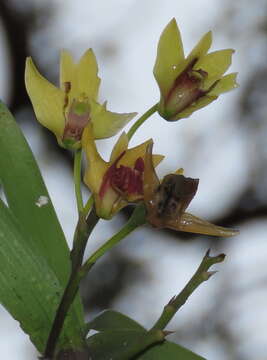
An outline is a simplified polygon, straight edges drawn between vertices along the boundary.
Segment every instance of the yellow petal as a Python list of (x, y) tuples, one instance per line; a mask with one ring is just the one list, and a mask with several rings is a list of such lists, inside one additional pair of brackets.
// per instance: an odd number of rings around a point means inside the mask
[(208, 51), (212, 43), (212, 33), (213, 32), (209, 31), (202, 37), (198, 43), (193, 49), (186, 59), (186, 63), (189, 64), (190, 62), (194, 60), (199, 59), (205, 55)]
[(124, 131), (119, 138), (117, 142), (113, 148), (110, 158), (110, 163), (113, 163), (123, 152), (127, 150), (128, 146), (128, 144), (129, 140), (127, 135)]
[(227, 92), (239, 86), (236, 81), (237, 73), (231, 73), (221, 78), (208, 94), (210, 96), (218, 96), (222, 93)]
[(88, 49), (81, 58), (78, 64), (74, 63), (72, 55), (68, 51), (64, 50), (61, 52), (60, 69), (60, 85), (62, 90), (68, 89), (69, 103), (70, 105), (74, 99), (86, 98), (96, 100), (98, 93), (100, 82), (100, 78), (97, 76), (98, 72), (98, 67), (96, 59), (92, 49)]
[(181, 231), (201, 234), (206, 235), (219, 236), (224, 237), (228, 237), (236, 235), (240, 232), (233, 229), (217, 226), (208, 222), (189, 213), (183, 213), (180, 219), (174, 220), (169, 220), (166, 225), (166, 227), (176, 230)]
[(99, 154), (96, 147), (94, 139), (91, 125), (88, 125), (83, 132), (82, 141), (82, 146), (85, 152), (88, 163), (87, 168), (85, 172), (84, 180), (86, 184), (93, 193), (98, 193), (100, 189), (102, 183), (103, 177), (107, 170), (110, 165), (104, 161)]
[(125, 154), (122, 158), (118, 163), (118, 166), (122, 165), (130, 167), (134, 167), (135, 163), (136, 160), (141, 157), (142, 158), (144, 158), (145, 157), (146, 149), (148, 145), (148, 144), (152, 142), (151, 138), (150, 140), (147, 141), (135, 147), (128, 149)]
[(75, 71), (76, 65), (73, 60), (73, 58), (70, 52), (66, 50), (62, 50), (61, 52), (60, 59), (60, 86), (63, 91), (65, 91), (66, 85), (65, 86), (66, 83), (71, 84), (75, 83)]
[(97, 99), (100, 82), (100, 78), (98, 76), (98, 67), (96, 59), (92, 49), (88, 49), (84, 54), (77, 65), (77, 78), (79, 90), (79, 94), (84, 94), (90, 99), (96, 100)]
[(157, 167), (157, 165), (161, 163), (161, 162), (164, 158), (164, 157), (163, 155), (155, 154), (153, 155), (152, 156), (153, 166), (156, 167)]
[(26, 58), (25, 80), (26, 88), (34, 109), (37, 120), (44, 126), (50, 130), (60, 139), (62, 135), (64, 130), (65, 125), (65, 121), (63, 113), (64, 99), (64, 93), (59, 89), (45, 79), (38, 71), (30, 57)]
[(137, 113), (116, 113), (106, 110), (106, 102), (102, 106), (94, 101), (90, 102), (91, 109), (90, 116), (91, 114), (91, 119), (93, 126), (94, 137), (97, 139), (106, 138), (113, 136), (119, 132)]
[(204, 79), (204, 84), (203, 89), (206, 90), (217, 80), (225, 73), (231, 64), (232, 59), (232, 55), (235, 51), (231, 49), (225, 49), (227, 50), (222, 50), (210, 53), (205, 56), (201, 57), (196, 63), (192, 69), (198, 70), (202, 70), (208, 73), (208, 77)]
[(162, 96), (166, 97), (172, 86), (174, 81), (181, 71), (180, 68), (184, 60), (183, 46), (179, 30), (175, 19), (172, 19), (163, 31), (160, 37), (157, 50), (157, 55), (156, 60), (153, 71), (156, 80), (159, 86)]
[(125, 199), (120, 198), (113, 206), (112, 211), (112, 216), (116, 213), (120, 211), (120, 210), (130, 204), (128, 203), (130, 202), (123, 200)]
[(211, 96), (207, 95), (209, 96), (204, 96), (199, 98), (198, 100), (188, 107), (183, 111), (174, 116), (173, 120), (176, 120), (189, 117), (192, 113), (206, 106), (212, 102), (217, 99), (217, 96)]
[(101, 218), (108, 220), (111, 219), (115, 212), (114, 208), (113, 208), (115, 204), (120, 204), (120, 196), (110, 187), (109, 187), (102, 198), (97, 194), (94, 195), (96, 209), (97, 215)]
[(151, 202), (154, 196), (155, 191), (158, 187), (160, 184), (160, 182), (155, 171), (154, 164), (153, 166), (152, 156), (153, 142), (151, 141), (147, 146), (146, 150), (145, 159), (144, 181), (144, 199), (148, 212), (151, 211), (153, 212), (153, 205)]
[(189, 64), (196, 61), (205, 55), (207, 55), (206, 54), (211, 46), (212, 42), (212, 33), (213, 32), (209, 31), (201, 38), (197, 44), (186, 58), (180, 69), (180, 73), (179, 74), (187, 68)]

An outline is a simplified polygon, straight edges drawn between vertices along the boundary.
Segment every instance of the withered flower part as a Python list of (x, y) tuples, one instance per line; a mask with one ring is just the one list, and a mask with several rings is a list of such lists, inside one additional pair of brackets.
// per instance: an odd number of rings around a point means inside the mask
[(158, 228), (169, 228), (175, 230), (200, 234), (227, 237), (237, 235), (239, 231), (218, 226), (217, 226), (208, 222), (189, 213), (185, 212), (191, 201), (195, 195), (198, 187), (199, 180), (197, 179), (188, 178), (182, 175), (180, 169), (175, 173), (165, 176), (161, 182), (159, 180), (152, 162), (152, 149), (153, 145), (151, 142), (147, 147), (145, 159), (144, 182), (144, 200), (147, 212), (147, 221), (154, 226)]

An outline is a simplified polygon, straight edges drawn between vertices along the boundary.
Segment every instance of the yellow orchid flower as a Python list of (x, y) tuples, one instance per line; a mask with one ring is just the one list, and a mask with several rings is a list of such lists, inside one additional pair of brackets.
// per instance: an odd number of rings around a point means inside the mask
[(198, 185), (198, 179), (187, 178), (183, 176), (183, 170), (179, 169), (175, 173), (165, 176), (160, 183), (155, 170), (152, 159), (152, 149), (153, 143), (148, 144), (145, 157), (144, 176), (144, 201), (147, 212), (147, 221), (157, 228), (169, 228), (175, 230), (200, 234), (227, 237), (237, 235), (239, 231), (214, 225), (185, 211), (196, 193)]
[(175, 121), (179, 119), (188, 117), (195, 111), (207, 105), (218, 98), (220, 94), (231, 90), (237, 87), (236, 78), (237, 73), (233, 73), (223, 76), (231, 64), (231, 60), (234, 50), (228, 49), (217, 51), (207, 54), (212, 42), (212, 32), (206, 33), (187, 57), (184, 56), (183, 46), (179, 30), (175, 19), (172, 19), (162, 33), (158, 44), (157, 55), (154, 70), (154, 75), (160, 90), (161, 97), (158, 109), (159, 114), (168, 121)]
[(120, 114), (111, 112), (106, 109), (106, 101), (103, 105), (97, 104), (97, 99), (100, 82), (98, 75), (98, 67), (96, 59), (92, 49), (88, 49), (84, 54), (78, 63), (74, 63), (73, 59), (70, 53), (65, 50), (61, 52), (60, 67), (60, 88), (58, 88), (45, 79), (38, 71), (30, 57), (26, 60), (25, 78), (26, 88), (31, 101), (38, 121), (56, 135), (59, 144), (64, 147), (75, 149), (81, 147), (81, 139), (84, 128), (90, 122), (92, 123), (94, 138), (100, 139), (110, 137), (114, 135), (128, 122), (137, 114), (133, 113)]
[[(110, 219), (116, 213), (128, 204), (143, 201), (143, 186), (144, 164), (144, 159), (147, 146), (152, 140), (149, 140), (135, 147), (128, 149), (128, 138), (124, 131), (119, 138), (112, 151), (109, 162), (103, 160), (97, 150), (90, 126), (89, 124), (84, 131), (82, 139), (82, 145), (85, 151), (88, 164), (84, 177), (84, 181), (93, 194), (95, 202), (96, 209), (98, 216), (105, 219)], [(160, 155), (153, 155), (153, 165), (156, 166), (164, 157)]]

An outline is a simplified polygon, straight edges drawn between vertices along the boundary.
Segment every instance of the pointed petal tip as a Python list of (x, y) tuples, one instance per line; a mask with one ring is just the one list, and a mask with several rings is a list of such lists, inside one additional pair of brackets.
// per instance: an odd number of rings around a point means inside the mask
[(169, 25), (173, 26), (178, 27), (177, 22), (175, 17), (173, 17), (169, 22), (167, 25), (168, 26)]
[(129, 119), (131, 120), (139, 114), (137, 112), (133, 112), (131, 113), (125, 113), (123, 114), (128, 115)]
[(32, 57), (31, 56), (27, 56), (26, 59), (26, 64), (32, 61)]
[(236, 229), (230, 229), (224, 228), (227, 229), (227, 234), (223, 235), (226, 237), (229, 237), (236, 236), (240, 234), (240, 231)]
[(151, 155), (152, 155), (153, 147), (154, 143), (152, 139), (151, 140), (148, 144), (146, 150), (146, 154)]
[(207, 221), (186, 212), (181, 215), (179, 221), (172, 220), (168, 222), (167, 227), (168, 227), (174, 230), (189, 232), (203, 235), (225, 237), (229, 237), (234, 236), (239, 234), (239, 230), (231, 229), (215, 225)]
[(211, 37), (212, 39), (212, 30), (210, 30), (204, 35)]
[(29, 57), (26, 57), (25, 66), (25, 74), (29, 72), (30, 71), (35, 71), (37, 70), (31, 56), (27, 56)]
[(208, 31), (208, 32), (203, 35), (202, 39), (206, 39), (205, 40), (209, 45), (209, 49), (212, 43), (213, 38), (213, 34), (211, 30)]

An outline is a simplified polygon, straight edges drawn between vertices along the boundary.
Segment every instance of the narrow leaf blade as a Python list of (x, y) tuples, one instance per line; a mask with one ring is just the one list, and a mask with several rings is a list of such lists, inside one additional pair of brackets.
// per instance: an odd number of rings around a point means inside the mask
[(148, 349), (142, 354), (136, 357), (136, 360), (160, 360), (164, 359), (173, 360), (205, 360), (204, 358), (179, 345), (169, 341), (164, 341), (163, 343), (159, 344), (157, 344)]
[[(0, 301), (3, 305), (15, 319), (19, 321), (22, 328), (30, 337), (37, 349), (42, 353), (44, 349), (54, 316), (56, 310), (64, 289), (52, 269), (43, 256), (39, 256), (37, 246), (32, 246), (21, 230), (20, 226), (13, 215), (3, 202), (4, 201), (0, 200)], [(59, 341), (60, 347), (68, 347), (71, 343), (77, 347), (81, 346), (81, 342), (82, 336), (80, 327), (76, 320), (73, 311), (67, 318)]]
[[(4, 104), (0, 102), (0, 178), (9, 207), (11, 211), (22, 225), (26, 233), (32, 234), (29, 240), (37, 243), (41, 253), (45, 256), (53, 269), (55, 269), (61, 281), (66, 281), (69, 271), (69, 252), (65, 238), (57, 218), (50, 198), (42, 178), (40, 171), (31, 151), (22, 133), (13, 117)], [(42, 206), (38, 205), (41, 196), (48, 202)]]
[(111, 330), (101, 332), (90, 337), (87, 340), (90, 356), (92, 360), (125, 360), (125, 357), (123, 355), (127, 348), (133, 345), (139, 339), (145, 336), (146, 332), (142, 331), (130, 330), (117, 330), (115, 331)]
[(86, 325), (87, 330), (93, 329), (98, 331), (117, 330), (126, 330), (145, 331), (145, 328), (144, 328), (138, 323), (134, 320), (119, 312), (111, 310), (106, 310), (101, 313), (94, 319)]
[[(3, 187), (9, 208), (20, 225), (25, 237), (28, 242), (30, 247), (34, 246), (35, 252), (40, 258), (45, 257), (46, 261), (50, 268), (56, 276), (63, 288), (67, 283), (70, 271), (70, 252), (62, 230), (58, 220), (51, 200), (43, 180), (38, 166), (30, 148), (14, 118), (4, 104), (0, 100), (0, 181)], [(75, 323), (79, 324), (80, 329), (83, 330), (84, 326), (84, 318), (83, 309), (79, 295), (77, 295), (71, 312), (75, 311)]]

